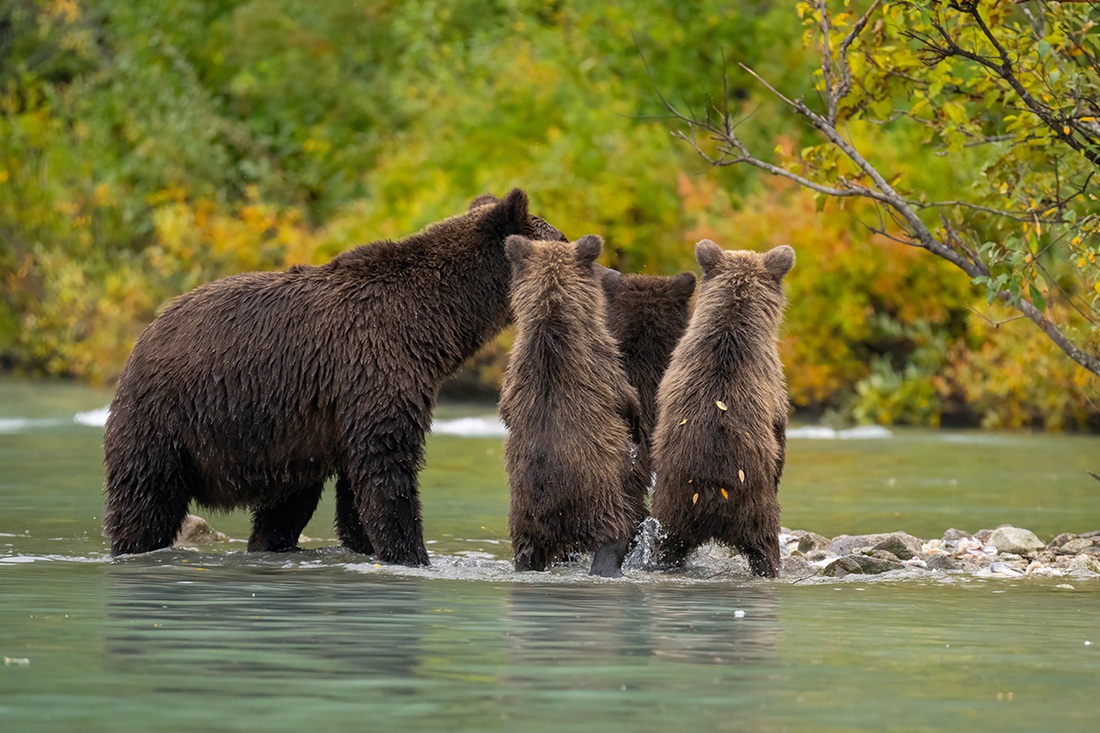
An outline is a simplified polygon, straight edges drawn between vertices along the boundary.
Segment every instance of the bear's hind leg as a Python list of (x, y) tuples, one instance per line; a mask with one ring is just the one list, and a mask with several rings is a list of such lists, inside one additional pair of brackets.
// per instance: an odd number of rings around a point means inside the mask
[(336, 485), (336, 513), (335, 524), (337, 535), (343, 546), (355, 552), (367, 555), (374, 555), (374, 548), (361, 522), (350, 483), (344, 475), (340, 474), (337, 478)]
[(191, 497), (180, 476), (181, 470), (175, 466), (162, 466), (162, 471), (148, 472), (144, 468), (157, 465), (159, 456), (143, 455), (144, 464), (135, 468), (117, 459), (113, 453), (107, 455), (106, 487), (107, 499), (104, 518), (104, 530), (111, 539), (111, 552), (113, 556), (143, 553), (165, 548), (172, 545), (183, 523)]
[(601, 545), (595, 552), (589, 575), (610, 578), (617, 578), (622, 577), (621, 567), (626, 555), (630, 540), (622, 540)]
[(297, 550), (299, 537), (315, 510), (320, 498), (323, 484), (303, 489), (272, 503), (252, 507), (253, 527), (248, 544), (248, 552), (284, 552)]

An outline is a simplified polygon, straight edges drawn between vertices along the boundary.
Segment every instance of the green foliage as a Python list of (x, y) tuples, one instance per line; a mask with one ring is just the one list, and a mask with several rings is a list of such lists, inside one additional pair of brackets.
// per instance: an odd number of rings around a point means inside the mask
[[(654, 90), (702, 112), (728, 59), (731, 98), (752, 121), (742, 131), (746, 143), (828, 176), (855, 175), (788, 112), (774, 107), (735, 62), (744, 60), (765, 78), (794, 93), (812, 92), (813, 55), (802, 52), (798, 16), (783, 3), (567, 3), (560, 0), (386, 0), (379, 2), (284, 0), (12, 0), (0, 8), (0, 53), (0, 318), (0, 362), (26, 370), (105, 382), (116, 376), (138, 332), (170, 298), (208, 280), (244, 270), (320, 261), (367, 240), (399, 237), (464, 209), (475, 194), (521, 186), (530, 191), (536, 211), (575, 237), (595, 231), (607, 238), (607, 260), (623, 270), (662, 273), (694, 268), (693, 242), (710, 235), (726, 246), (761, 248), (788, 241), (799, 250), (783, 347), (795, 405), (815, 409), (842, 408), (862, 419), (936, 423), (943, 408), (965, 400), (982, 414), (1002, 364), (981, 357), (980, 323), (969, 311), (985, 300), (937, 262), (869, 235), (866, 225), (879, 215), (867, 204), (826, 205), (788, 186), (761, 185), (741, 167), (710, 169), (671, 135)], [(1096, 279), (1096, 219), (1083, 195), (1046, 212), (1055, 164), (1065, 188), (1080, 164), (1047, 149), (1055, 137), (1025, 120), (982, 117), (1004, 100), (991, 83), (966, 69), (921, 66), (918, 49), (900, 34), (914, 7), (900, 3), (861, 54), (865, 104), (851, 113), (848, 134), (893, 168), (906, 190), (941, 198), (978, 190), (982, 205), (1032, 206), (1039, 222), (1007, 222), (977, 211), (952, 211), (953, 223), (979, 226), (997, 280), (1052, 310), (1067, 307), (1058, 287), (1077, 293)], [(474, 365), (483, 380), (498, 383), (511, 336), (504, 334)], [(1072, 428), (1098, 414), (1077, 386), (1057, 424)], [(915, 96), (880, 66), (887, 55), (908, 73), (929, 75)], [(1041, 70), (1051, 71), (1070, 41), (1051, 33)], [(1021, 383), (1017, 403), (1042, 404), (1047, 385)], [(1087, 79), (1065, 72), (1051, 83), (1088, 92)], [(993, 145), (966, 146), (977, 132), (1014, 137)], [(946, 98), (967, 84), (982, 90), (978, 97)], [(1015, 353), (1013, 337), (1001, 336), (1001, 353)], [(998, 333), (1020, 334), (1023, 323)]]

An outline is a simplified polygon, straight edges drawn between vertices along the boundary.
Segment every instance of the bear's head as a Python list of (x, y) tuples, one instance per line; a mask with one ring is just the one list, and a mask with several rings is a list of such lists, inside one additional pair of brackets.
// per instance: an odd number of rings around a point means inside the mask
[(604, 277), (603, 284), (609, 307), (626, 312), (642, 309), (658, 309), (664, 311), (670, 309), (682, 309), (686, 312), (688, 304), (695, 291), (696, 277), (694, 273), (687, 272), (674, 276), (661, 276), (629, 275), (621, 277)]
[(616, 277), (618, 273), (595, 262), (602, 249), (603, 239), (597, 235), (587, 235), (573, 242), (534, 240), (524, 236), (512, 235), (505, 242), (505, 251), (513, 269), (512, 288), (513, 311), (518, 315), (530, 308), (565, 306), (569, 310), (591, 310), (595, 314), (601, 314), (604, 306), (601, 282), (605, 277)]
[(746, 250), (724, 250), (711, 240), (705, 239), (696, 244), (696, 258), (703, 270), (703, 278), (699, 290), (697, 310), (715, 310), (732, 320), (765, 326), (773, 333), (778, 331), (786, 301), (782, 285), (783, 278), (793, 267), (795, 260), (794, 249), (787, 245), (780, 245), (764, 253)]
[(564, 234), (545, 220), (528, 212), (528, 196), (522, 189), (512, 189), (502, 200), (491, 194), (483, 194), (476, 197), (471, 203), (468, 210), (469, 214), (479, 217), (478, 228), (483, 235), (495, 241), (502, 241), (510, 235), (521, 235), (535, 240), (546, 241), (568, 241)]

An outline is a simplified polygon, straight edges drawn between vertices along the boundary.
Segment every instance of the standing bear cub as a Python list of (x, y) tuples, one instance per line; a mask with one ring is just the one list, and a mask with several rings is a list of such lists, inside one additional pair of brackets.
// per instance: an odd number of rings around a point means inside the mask
[(590, 234), (571, 244), (510, 237), (505, 248), (514, 268), (511, 303), (517, 331), (503, 385), (499, 409), (509, 431), (504, 453), (511, 491), (509, 522), (516, 570), (544, 570), (570, 552), (594, 551), (591, 574), (609, 577), (621, 577), (621, 564), (645, 511), (643, 493), (633, 483), (640, 479), (630, 460), (631, 440), (638, 440), (639, 403), (636, 390), (631, 387), (604, 319), (605, 303), (600, 280), (608, 275), (594, 263), (602, 248), (602, 238)]
[(785, 244), (762, 254), (750, 251), (724, 251), (710, 239), (698, 242), (695, 254), (704, 274), (692, 320), (675, 350), (659, 389), (657, 426), (653, 450), (657, 479), (653, 496), (653, 512), (665, 534), (658, 544), (658, 556), (667, 564), (680, 565), (691, 551), (711, 539), (738, 549), (746, 556), (753, 574), (775, 578), (779, 567), (780, 510), (777, 493), (784, 464), (788, 403), (785, 381), (778, 353), (778, 338), (785, 302), (781, 281), (794, 265), (794, 250)]
[(192, 501), (213, 509), (249, 508), (253, 514), (250, 551), (291, 551), (317, 505), (326, 478), (336, 475), (336, 530), (344, 546), (383, 561), (411, 565), (429, 564), (422, 534), (417, 475), (422, 463), (424, 441), (439, 384), (508, 322), (511, 267), (504, 253), (505, 238), (517, 234), (544, 239), (565, 239), (556, 229), (529, 213), (527, 194), (516, 188), (503, 199), (479, 196), (467, 211), (399, 241), (382, 241), (345, 252), (321, 267), (295, 266), (284, 272), (252, 272), (211, 282), (177, 298), (142, 332), (120, 378), (105, 432), (106, 494), (105, 529), (114, 555), (150, 551), (171, 545)]
[(690, 300), (695, 291), (696, 279), (693, 273), (682, 273), (675, 276), (656, 276), (633, 274), (605, 278), (603, 282), (607, 301), (607, 319), (609, 330), (618, 343), (622, 360), (630, 383), (638, 390), (641, 408), (641, 438), (635, 465), (645, 478), (644, 491), (651, 481), (652, 471), (651, 454), (653, 433), (656, 423), (658, 386), (669, 364), (672, 352), (685, 330), (690, 318)]

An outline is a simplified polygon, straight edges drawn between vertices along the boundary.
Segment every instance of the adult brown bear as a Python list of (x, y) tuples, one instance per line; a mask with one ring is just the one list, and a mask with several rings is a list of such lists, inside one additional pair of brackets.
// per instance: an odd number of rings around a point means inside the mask
[(570, 244), (509, 237), (505, 248), (513, 264), (512, 305), (517, 331), (502, 389), (500, 410), (509, 431), (504, 453), (511, 491), (509, 525), (516, 570), (541, 570), (572, 552), (594, 552), (591, 574), (617, 578), (629, 545), (644, 514), (644, 483), (635, 487), (638, 476), (630, 458), (631, 440), (638, 440), (639, 401), (621, 363), (615, 341), (607, 330), (602, 279), (619, 275), (594, 264), (602, 248), (602, 238), (590, 234)]
[(503, 250), (506, 237), (517, 234), (542, 239), (565, 239), (558, 230), (528, 212), (527, 194), (516, 188), (503, 199), (479, 196), (467, 211), (399, 241), (382, 241), (353, 249), (318, 267), (296, 266), (284, 272), (251, 272), (211, 282), (177, 298), (141, 334), (120, 378), (105, 432), (106, 494), (105, 528), (115, 555), (159, 549), (171, 545), (191, 501), (214, 509), (250, 508), (254, 519), (248, 550), (285, 551), (293, 548), (316, 507), (326, 478), (336, 475), (337, 534), (346, 547), (397, 564), (426, 565), (429, 559), (423, 542), (417, 476), (423, 460), (423, 446), (439, 384), (508, 322), (511, 266)]
[(658, 542), (658, 557), (670, 564), (681, 564), (693, 549), (711, 539), (741, 550), (754, 574), (775, 578), (779, 565), (780, 510), (777, 493), (785, 459), (788, 396), (777, 344), (785, 303), (782, 280), (794, 265), (795, 251), (785, 244), (762, 254), (750, 251), (724, 251), (710, 239), (698, 242), (695, 252), (704, 274), (693, 316), (673, 355), (658, 392), (658, 417), (653, 449), (657, 479), (653, 494), (653, 512), (666, 535)]

